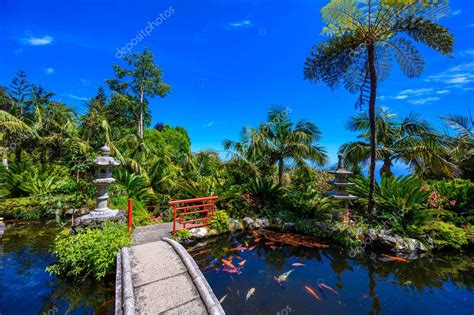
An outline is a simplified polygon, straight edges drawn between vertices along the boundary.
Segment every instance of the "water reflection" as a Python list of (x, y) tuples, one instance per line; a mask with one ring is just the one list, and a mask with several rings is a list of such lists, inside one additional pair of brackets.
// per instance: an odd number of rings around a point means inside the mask
[[(423, 258), (406, 263), (391, 261), (375, 253), (361, 254), (353, 258), (349, 256), (348, 251), (338, 248), (318, 249), (291, 246), (277, 243), (273, 248), (264, 244), (265, 240), (260, 240), (252, 251), (227, 251), (235, 246), (253, 247), (254, 237), (248, 234), (220, 237), (207, 243), (192, 244), (187, 248), (195, 259), (219, 298), (226, 296), (223, 306), (228, 314), (275, 314), (289, 305), (294, 313), (305, 314), (319, 312), (331, 314), (445, 314), (449, 312), (459, 314), (472, 314), (474, 310), (474, 270), (472, 253), (444, 255)], [(326, 298), (322, 302), (317, 301), (304, 291), (304, 287), (318, 288), (319, 283), (326, 283), (339, 291), (338, 295), (325, 294)], [(220, 259), (228, 259), (232, 255), (234, 264), (246, 260), (239, 273), (227, 273), (223, 267)], [(296, 269), (281, 288), (273, 278), (291, 269)], [(245, 302), (245, 293), (252, 287), (256, 288), (255, 294), (249, 301)], [(293, 267), (294, 262), (303, 263), (307, 267)]]
[(0, 314), (76, 314), (113, 313), (114, 284), (112, 279), (108, 279), (103, 283), (94, 283), (86, 280), (79, 282), (51, 277), (45, 270), (46, 266), (52, 263), (54, 258), (48, 251), (54, 239), (56, 231), (54, 225), (47, 225), (40, 223), (31, 223), (29, 224), (13, 224), (9, 225), (0, 244)]

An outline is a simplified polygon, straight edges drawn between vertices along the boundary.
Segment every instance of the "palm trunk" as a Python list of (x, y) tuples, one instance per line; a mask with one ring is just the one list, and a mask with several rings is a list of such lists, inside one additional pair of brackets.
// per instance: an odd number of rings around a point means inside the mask
[(380, 175), (382, 176), (384, 174), (388, 177), (393, 175), (393, 172), (392, 174), (391, 169), (392, 163), (390, 158), (385, 158), (384, 161), (382, 168), (380, 170)]
[(140, 108), (138, 126), (138, 135), (139, 139), (143, 139), (143, 104), (144, 92), (142, 87), (140, 95)]
[(284, 163), (283, 159), (279, 159), (279, 165), (278, 163), (279, 170), (278, 174), (279, 180), (279, 185), (282, 186), (283, 182), (284, 165)]
[(372, 43), (367, 46), (368, 60), (369, 71), (370, 79), (370, 90), (369, 109), (370, 131), (370, 157), (369, 174), (370, 180), (368, 202), (368, 209), (369, 213), (373, 213), (375, 204), (374, 200), (375, 180), (376, 154), (376, 129), (375, 112), (375, 108), (377, 88), (377, 80), (375, 66), (375, 48)]

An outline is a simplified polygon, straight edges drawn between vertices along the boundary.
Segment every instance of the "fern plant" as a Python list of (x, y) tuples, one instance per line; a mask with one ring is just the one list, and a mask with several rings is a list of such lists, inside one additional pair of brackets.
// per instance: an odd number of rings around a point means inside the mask
[(360, 94), (355, 106), (359, 108), (368, 105), (370, 128), (370, 162), (369, 166), (370, 186), (368, 197), (368, 211), (372, 212), (374, 205), (376, 150), (376, 131), (375, 108), (378, 84), (389, 76), (394, 59), (399, 65), (402, 71), (410, 78), (419, 76), (424, 68), (424, 60), (415, 45), (408, 38), (428, 46), (448, 57), (452, 53), (454, 41), (448, 30), (434, 22), (448, 13), (448, 0), (430, 1), (398, 0), (332, 0), (321, 10), (322, 18), (326, 25), (323, 29), (323, 34), (330, 36), (328, 40), (315, 46), (305, 63), (304, 70), (305, 79), (318, 83), (325, 83), (333, 89), (342, 83), (349, 92)]

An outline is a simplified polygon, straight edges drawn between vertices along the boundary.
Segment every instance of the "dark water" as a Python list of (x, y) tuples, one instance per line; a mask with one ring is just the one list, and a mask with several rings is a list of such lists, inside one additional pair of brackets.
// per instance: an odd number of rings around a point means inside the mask
[[(267, 242), (262, 239), (252, 251), (230, 251), (226, 250), (240, 245), (249, 248), (255, 244), (252, 235), (224, 236), (207, 243), (193, 244), (188, 249), (200, 267), (219, 300), (226, 296), (222, 305), (227, 314), (450, 314), (474, 314), (474, 254), (443, 255), (404, 262), (396, 262), (375, 253), (360, 254), (352, 259), (347, 251), (337, 248), (317, 249), (275, 244), (273, 249), (263, 243)], [(241, 268), (240, 273), (226, 273), (220, 259), (234, 256), (232, 263), (237, 269)], [(280, 286), (274, 278), (294, 268), (294, 270)], [(306, 290), (305, 285), (313, 290), (321, 300), (320, 302)], [(251, 288), (255, 288), (255, 292), (246, 302), (246, 295)], [(318, 286), (324, 284), (335, 290), (337, 294)], [(243, 266), (238, 266), (242, 259), (247, 260)], [(306, 266), (292, 266), (293, 263), (301, 263)]]
[(15, 314), (44, 314), (48, 315), (63, 314), (82, 314), (105, 313), (113, 311), (114, 285), (110, 279), (102, 284), (95, 284), (91, 282), (76, 282), (58, 279), (45, 272), (45, 268), (54, 261), (54, 257), (47, 251), (55, 238), (55, 226), (40, 224), (14, 224), (8, 225), (2, 240), (0, 240), (0, 315)]

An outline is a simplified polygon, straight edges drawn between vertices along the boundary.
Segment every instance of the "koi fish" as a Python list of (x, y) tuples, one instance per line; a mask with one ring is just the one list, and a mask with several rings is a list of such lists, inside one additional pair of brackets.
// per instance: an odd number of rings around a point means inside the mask
[(226, 294), (218, 301), (222, 304), (226, 298), (228, 294)]
[(257, 246), (253, 246), (247, 249), (250, 251), (251, 251), (255, 249), (256, 247)]
[(295, 269), (292, 269), (288, 271), (277, 277), (274, 277), (275, 281), (280, 284), (281, 283), (287, 281), (287, 280), (289, 276), (294, 270)]
[(301, 263), (293, 263), (292, 266), (297, 266), (306, 267), (306, 265)]
[(259, 238), (255, 238), (254, 241), (254, 242), (258, 243), (261, 239), (260, 236)]
[(396, 261), (401, 262), (408, 262), (408, 260), (406, 259), (394, 256), (387, 255), (385, 254), (380, 254), (383, 256), (387, 258), (389, 258)]
[(269, 247), (273, 250), (276, 250), (278, 248), (275, 246), (271, 246)]
[(306, 291), (316, 298), (316, 299), (320, 301), (322, 300), (310, 287), (306, 286), (305, 287)]
[(227, 268), (223, 268), (222, 271), (228, 273), (232, 274), (236, 273), (240, 273), (239, 272), (238, 270), (234, 268), (235, 269)]
[(224, 259), (221, 259), (221, 262), (226, 266), (232, 269), (236, 269), (236, 267), (230, 262)]
[(241, 261), (244, 260), (242, 257), (238, 256), (236, 256), (237, 259)]
[(238, 263), (240, 264), (238, 265), (243, 266), (246, 262), (246, 260), (244, 260)]
[(335, 294), (338, 294), (338, 292), (329, 286), (323, 283), (322, 283), (318, 285), (321, 288), (323, 288), (332, 292)]
[(232, 263), (233, 257), (234, 256), (230, 256), (227, 258), (227, 262), (228, 261)]
[(246, 301), (254, 294), (256, 290), (255, 288), (252, 288), (247, 292), (246, 297)]
[(247, 241), (244, 242), (246, 243), (244, 243), (247, 248), (249, 246)]
[(237, 247), (229, 249), (229, 251), (243, 251), (248, 249), (244, 247)]
[(266, 242), (265, 245), (270, 246), (268, 245), (272, 245), (275, 243), (273, 242)]

